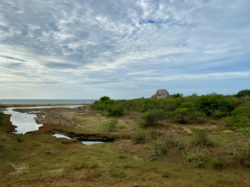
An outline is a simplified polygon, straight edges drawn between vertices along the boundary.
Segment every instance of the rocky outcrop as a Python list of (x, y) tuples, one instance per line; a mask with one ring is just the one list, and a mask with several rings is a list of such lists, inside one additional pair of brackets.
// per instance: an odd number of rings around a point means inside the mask
[(157, 90), (157, 92), (150, 98), (158, 98), (156, 99), (168, 97), (170, 96), (167, 90), (165, 89), (161, 89)]

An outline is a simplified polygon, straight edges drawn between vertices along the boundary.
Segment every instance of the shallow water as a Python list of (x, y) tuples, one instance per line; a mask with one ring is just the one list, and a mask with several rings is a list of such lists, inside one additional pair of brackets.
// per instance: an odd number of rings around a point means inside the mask
[(91, 103), (95, 102), (95, 99), (63, 99), (0, 99), (0, 103), (3, 104), (39, 104), (37, 105), (42, 104), (72, 104), (87, 103)]
[(15, 127), (16, 125), (15, 132), (13, 133), (20, 134), (24, 134), (28, 132), (39, 130), (39, 126), (40, 127), (44, 124), (38, 124), (35, 119), (36, 119), (37, 115), (35, 113), (39, 112), (37, 111), (33, 111), (28, 113), (18, 112), (13, 110), (18, 109), (29, 109), (48, 108), (71, 108), (73, 109), (78, 107), (81, 105), (71, 105), (67, 106), (43, 106), (25, 107), (9, 107), (3, 112), (6, 114), (12, 115), (11, 116), (10, 120)]
[(56, 134), (51, 135), (57, 138), (62, 138), (71, 139), (71, 138), (62, 134), (60, 134), (56, 133)]
[(94, 141), (82, 141), (82, 144), (86, 145), (90, 145), (102, 143), (104, 142)]
[[(82, 144), (86, 145), (90, 145), (102, 143), (104, 142), (96, 141), (82, 141)], [(62, 134), (56, 133), (51, 136), (53, 136), (57, 138), (61, 138), (72, 139), (69, 137)]]

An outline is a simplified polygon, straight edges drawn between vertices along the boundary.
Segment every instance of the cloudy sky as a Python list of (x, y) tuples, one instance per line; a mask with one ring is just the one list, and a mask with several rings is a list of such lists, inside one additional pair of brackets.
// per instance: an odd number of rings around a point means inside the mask
[(17, 98), (21, 99), (30, 98), (72, 98), (98, 98), (103, 95), (107, 95), (113, 98), (130, 98), (151, 96), (159, 88), (166, 88), (171, 93), (183, 93), (187, 95), (194, 93), (201, 94), (214, 92), (226, 94), (233, 94), (242, 89), (250, 87), (250, 0), (244, 0), (52, 0), (0, 0), (0, 99)]

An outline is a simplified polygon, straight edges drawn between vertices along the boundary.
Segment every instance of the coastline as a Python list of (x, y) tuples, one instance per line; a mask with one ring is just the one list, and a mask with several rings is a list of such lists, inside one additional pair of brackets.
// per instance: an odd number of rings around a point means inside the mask
[(61, 104), (0, 104), (0, 107), (26, 107), (41, 106), (63, 106), (78, 105), (90, 105), (93, 103), (68, 103), (64, 104), (60, 103)]

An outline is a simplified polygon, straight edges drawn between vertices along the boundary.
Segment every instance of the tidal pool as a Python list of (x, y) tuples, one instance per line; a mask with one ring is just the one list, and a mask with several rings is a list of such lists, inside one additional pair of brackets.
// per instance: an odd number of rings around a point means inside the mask
[(71, 139), (71, 138), (62, 134), (54, 133), (56, 134), (51, 135), (57, 138), (62, 138)]
[(71, 108), (73, 109), (78, 107), (81, 105), (70, 105), (66, 106), (43, 106), (25, 107), (7, 107), (7, 109), (3, 112), (6, 114), (12, 115), (11, 116), (10, 120), (14, 126), (16, 126), (14, 133), (19, 134), (24, 134), (28, 132), (39, 130), (39, 126), (40, 127), (44, 124), (38, 124), (36, 121), (36, 117), (38, 116), (35, 114), (40, 112), (36, 111), (32, 111), (28, 113), (15, 111), (15, 109), (31, 109), (50, 108)]
[[(104, 142), (96, 141), (82, 141), (82, 144), (86, 145), (90, 145), (102, 143)], [(60, 138), (73, 139), (69, 137), (62, 134), (56, 133), (51, 136), (53, 136), (57, 138)]]

